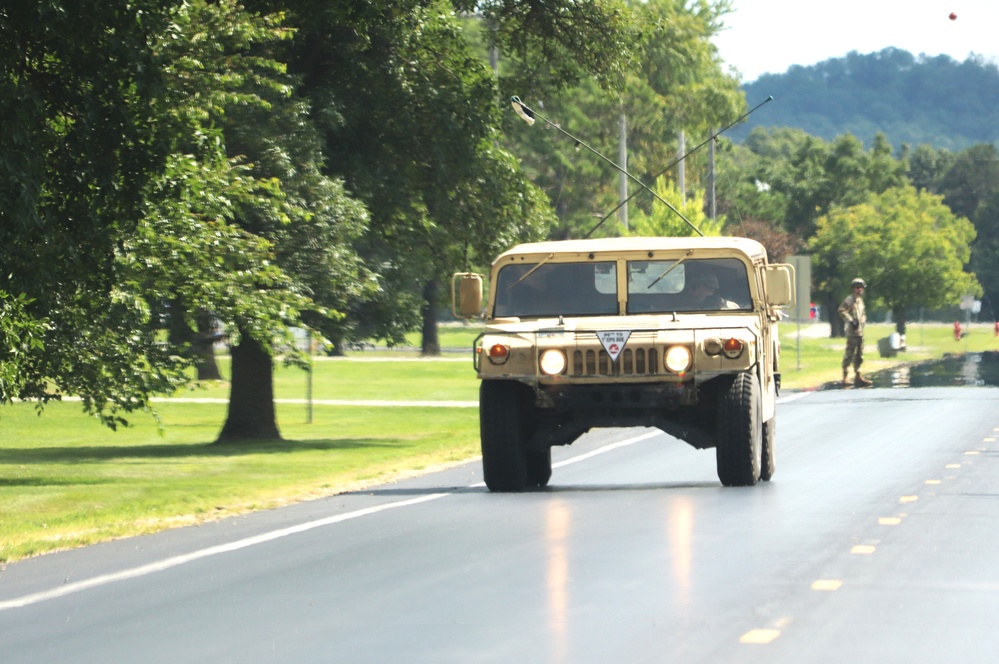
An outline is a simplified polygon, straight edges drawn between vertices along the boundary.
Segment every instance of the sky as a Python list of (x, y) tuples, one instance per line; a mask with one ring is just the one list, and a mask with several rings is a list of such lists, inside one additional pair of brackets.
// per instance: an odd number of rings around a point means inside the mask
[[(726, 28), (713, 40), (726, 64), (738, 70), (744, 82), (752, 82), (764, 73), (784, 73), (792, 65), (810, 65), (855, 51), (865, 55), (891, 46), (908, 51), (916, 56), (946, 54), (962, 62), (973, 52), (999, 64), (999, 0), (732, 0), (733, 11), (722, 18)], [(956, 20), (949, 20), (951, 12), (957, 15)]]

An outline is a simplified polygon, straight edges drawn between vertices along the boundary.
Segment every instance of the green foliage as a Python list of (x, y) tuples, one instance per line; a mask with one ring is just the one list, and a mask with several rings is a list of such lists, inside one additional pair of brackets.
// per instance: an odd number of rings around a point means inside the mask
[(0, 290), (23, 299), (15, 319), (47, 322), (33, 330), (39, 343), (19, 344), (23, 329), (0, 341), (0, 348), (20, 347), (18, 383), (23, 395), (43, 398), (63, 391), (84, 395), (83, 407), (113, 425), (119, 421), (113, 413), (143, 408), (151, 390), (171, 389), (176, 368), (150, 334), (138, 333), (145, 313), (115, 287), (115, 256), (123, 236), (132, 233), (140, 217), (146, 185), (160, 170), (168, 148), (161, 140), (156, 99), (163, 89), (163, 74), (148, 44), (167, 27), (173, 0), (145, 0), (129, 4), (96, 2), (64, 3), (47, 0), (29, 3), (7, 3), (0, 21), (0, 170)]
[[(721, 62), (710, 39), (720, 28), (720, 19), (729, 9), (729, 2), (685, 2), (663, 0), (632, 5), (645, 29), (646, 40), (635, 45), (640, 65), (630, 70), (622, 87), (611, 92), (594, 81), (587, 79), (571, 89), (557, 91), (527, 87), (513, 91), (532, 107), (612, 161), (618, 162), (621, 120), (627, 123), (627, 170), (651, 187), (659, 175), (676, 180), (676, 168), (667, 169), (676, 159), (678, 132), (686, 131), (689, 143), (700, 142), (711, 132), (735, 119), (746, 106), (736, 80), (723, 72)], [(586, 235), (619, 203), (618, 170), (574, 145), (573, 141), (540, 122), (529, 128), (508, 112), (506, 133), (513, 152), (522, 158), (533, 181), (546, 192), (560, 220), (552, 235), (558, 238)], [(702, 151), (686, 159), (687, 181), (703, 182), (706, 170), (706, 153)], [(629, 204), (631, 209), (653, 214), (660, 204), (645, 192), (639, 192)], [(618, 233), (617, 226), (607, 221), (598, 234), (611, 235)]]
[(503, 58), (513, 60), (513, 65), (505, 70), (512, 73), (503, 88), (517, 90), (516, 94), (533, 97), (543, 89), (557, 90), (572, 86), (587, 78), (592, 78), (604, 89), (618, 87), (625, 76), (636, 64), (636, 45), (642, 42), (643, 36), (639, 13), (624, 0), (597, 0), (582, 3), (571, 0), (550, 0), (543, 3), (521, 0), (486, 0), (482, 2), (454, 0), (453, 4), (460, 10), (480, 12), (489, 28), (491, 41), (500, 49)]
[(501, 147), (495, 77), (485, 62), (478, 58), (447, 2), (415, 2), (366, 2), (353, 7), (327, 4), (308, 12), (299, 6), (292, 19), (299, 32), (291, 54), (292, 70), (303, 73), (306, 89), (324, 130), (326, 165), (371, 210), (368, 231), (355, 244), (372, 272), (377, 289), (353, 294), (343, 306), (350, 315), (335, 335), (341, 343), (373, 336), (398, 342), (420, 319), (424, 285), (474, 264), (487, 264), (496, 253), (517, 241), (541, 238), (553, 219), (544, 199), (525, 176), (509, 152)]
[[(847, 207), (863, 202), (870, 192), (879, 193), (906, 183), (906, 163), (892, 157), (892, 148), (885, 138), (879, 135), (870, 150), (865, 150), (863, 144), (851, 135), (840, 136), (830, 143), (806, 134), (800, 130), (783, 128), (773, 130), (755, 129), (745, 145), (756, 157), (743, 157), (743, 163), (750, 167), (739, 176), (741, 186), (732, 187), (723, 182), (721, 195), (727, 199), (723, 209), (734, 207), (767, 213), (762, 205), (770, 201), (772, 214), (783, 211), (783, 217), (770, 219), (802, 238), (809, 238), (814, 232), (816, 219), (836, 206)], [(721, 161), (734, 159), (730, 153), (721, 155)], [(756, 193), (749, 186), (750, 182), (754, 182)], [(737, 148), (732, 154), (741, 154), (741, 149)], [(733, 172), (723, 166), (723, 172)]]
[(851, 133), (869, 146), (877, 133), (884, 133), (893, 144), (928, 145), (955, 150), (966, 148), (974, 144), (995, 142), (999, 136), (999, 68), (981, 56), (971, 55), (962, 63), (947, 56), (913, 55), (896, 47), (869, 54), (851, 53), (810, 66), (794, 66), (784, 73), (767, 74), (743, 86), (747, 96), (752, 99), (773, 95), (777, 101), (763, 113), (753, 117), (745, 127), (732, 134), (739, 141), (755, 127), (792, 126), (829, 141), (842, 134)]
[(970, 255), (969, 245), (975, 239), (975, 229), (967, 219), (955, 216), (943, 203), (942, 197), (907, 186), (887, 190), (880, 194), (870, 194), (866, 202), (850, 207), (838, 207), (818, 220), (815, 237), (810, 241), (818, 290), (827, 293), (847, 293), (850, 279), (859, 275), (867, 281), (870, 306), (885, 306), (904, 321), (904, 310), (917, 307), (938, 308), (957, 303), (962, 296), (982, 292), (974, 275), (965, 271)]
[(35, 365), (39, 356), (44, 350), (44, 336), (47, 326), (46, 321), (33, 318), (26, 310), (30, 302), (23, 294), (16, 297), (0, 291), (0, 405), (10, 403), (17, 399), (44, 398), (45, 388)]
[(633, 215), (629, 214), (629, 235), (638, 236), (688, 237), (699, 235), (694, 229), (698, 229), (703, 236), (720, 236), (726, 219), (720, 217), (713, 220), (704, 213), (704, 190), (689, 191), (685, 197), (674, 183), (660, 178), (653, 190), (656, 194), (671, 205), (688, 220), (689, 224), (659, 200), (651, 213), (644, 213), (638, 210)]

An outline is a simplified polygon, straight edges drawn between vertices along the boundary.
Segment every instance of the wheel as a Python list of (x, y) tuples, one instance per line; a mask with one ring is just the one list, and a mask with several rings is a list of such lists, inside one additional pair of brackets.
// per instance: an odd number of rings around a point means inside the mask
[(526, 482), (527, 486), (546, 487), (549, 481), (552, 473), (551, 449), (550, 447), (540, 451), (530, 451), (525, 453), (526, 465)]
[(769, 481), (775, 472), (774, 449), (776, 421), (776, 415), (763, 424), (760, 480)]
[(724, 486), (750, 486), (756, 484), (760, 477), (760, 453), (762, 434), (760, 386), (756, 376), (750, 373), (736, 374), (729, 384), (722, 386), (719, 405), (716, 451), (717, 475)]
[(523, 490), (527, 483), (527, 457), (525, 453), (526, 429), (526, 405), (521, 385), (515, 381), (495, 380), (482, 380), (480, 387), (480, 435), (484, 481), (491, 492), (518, 492)]

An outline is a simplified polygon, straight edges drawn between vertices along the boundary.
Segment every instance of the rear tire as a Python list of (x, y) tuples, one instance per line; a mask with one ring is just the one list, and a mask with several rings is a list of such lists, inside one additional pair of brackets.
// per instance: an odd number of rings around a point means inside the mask
[(482, 380), (480, 387), (480, 433), (483, 473), (486, 486), (493, 492), (522, 492), (527, 484), (527, 458), (525, 453), (526, 431), (526, 400), (523, 386), (515, 381), (497, 380)]
[(717, 475), (724, 486), (754, 486), (761, 477), (760, 464), (762, 431), (760, 386), (754, 373), (739, 373), (728, 384), (723, 386), (720, 396), (716, 451)]
[(776, 415), (763, 424), (762, 439), (761, 466), (760, 479), (763, 481), (770, 481), (775, 471), (774, 452), (776, 421)]

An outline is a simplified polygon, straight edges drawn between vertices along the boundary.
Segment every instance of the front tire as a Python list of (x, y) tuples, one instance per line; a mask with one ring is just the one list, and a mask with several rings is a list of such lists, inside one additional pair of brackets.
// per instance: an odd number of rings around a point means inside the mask
[(525, 453), (527, 406), (523, 386), (515, 381), (497, 380), (482, 380), (480, 387), (480, 435), (484, 481), (491, 492), (522, 492), (527, 484), (527, 457)]
[(762, 431), (760, 386), (754, 373), (739, 373), (728, 384), (723, 386), (720, 397), (716, 451), (717, 475), (724, 486), (751, 486), (756, 484), (761, 475), (760, 464)]
[(525, 454), (527, 475), (526, 476), (526, 486), (543, 487), (547, 486), (552, 474), (551, 448), (549, 447), (541, 451), (530, 451)]

